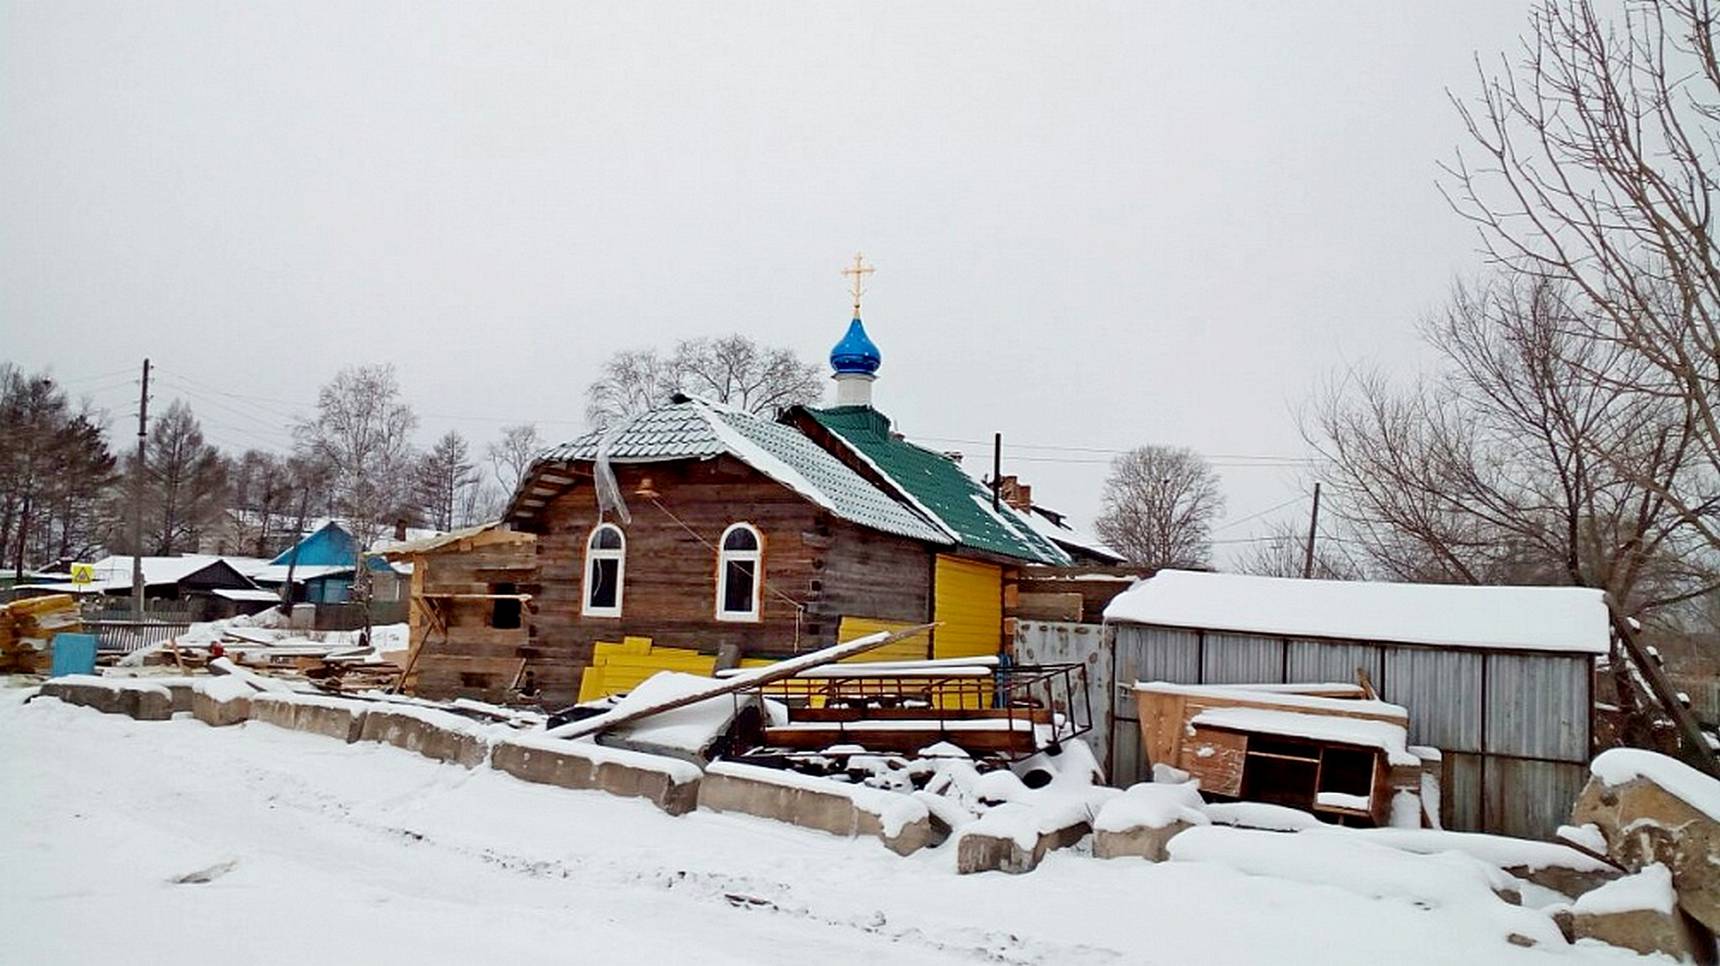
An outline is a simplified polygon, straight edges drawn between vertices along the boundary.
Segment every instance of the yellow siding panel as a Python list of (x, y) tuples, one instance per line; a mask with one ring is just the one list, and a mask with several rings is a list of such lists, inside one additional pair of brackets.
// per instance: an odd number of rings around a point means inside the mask
[(630, 690), (660, 671), (675, 671), (709, 676), (715, 671), (715, 656), (700, 654), (697, 650), (652, 646), (649, 638), (628, 637), (622, 643), (598, 642), (594, 645), (592, 664), (583, 672), (578, 700), (584, 702)]
[[(859, 663), (893, 661), (914, 661), (926, 659), (930, 652), (930, 635), (923, 633), (847, 659), (844, 663), (850, 662)], [(914, 626), (910, 622), (882, 620), (860, 617), (844, 616), (840, 622), (837, 637), (838, 643), (846, 643), (881, 631), (892, 632)]]
[(934, 620), (941, 622), (934, 632), (933, 658), (991, 656), (1000, 653), (1002, 641), (1002, 567), (940, 555), (936, 559), (934, 590)]

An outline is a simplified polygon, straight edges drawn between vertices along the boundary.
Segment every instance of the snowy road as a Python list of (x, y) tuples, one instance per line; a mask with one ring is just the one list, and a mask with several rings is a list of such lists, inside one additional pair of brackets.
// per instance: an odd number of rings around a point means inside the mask
[(147, 723), (0, 692), (0, 963), (279, 963), (694, 962), (925, 963), (1475, 963), (1636, 958), (1601, 948), (1524, 950), (1507, 944), (1487, 923), (1405, 901), (1367, 899), (1340, 889), (1251, 876), (1201, 863), (1106, 862), (1058, 853), (1030, 876), (955, 876), (950, 848), (900, 859), (872, 841), (847, 841), (762, 821), (700, 812), (674, 819), (641, 802), (533, 785), (484, 769), (468, 771), (373, 743), (350, 745), (255, 724), (216, 730), (191, 720)]

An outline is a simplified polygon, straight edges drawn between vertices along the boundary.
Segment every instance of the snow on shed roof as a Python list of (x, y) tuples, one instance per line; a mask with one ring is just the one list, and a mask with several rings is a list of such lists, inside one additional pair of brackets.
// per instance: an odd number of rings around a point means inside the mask
[[(727, 453), (841, 518), (877, 530), (938, 544), (952, 543), (942, 530), (890, 497), (792, 427), (743, 411), (696, 398), (678, 397), (675, 402), (640, 414), (624, 425), (609, 442), (609, 459), (620, 464), (708, 458)], [(595, 461), (604, 431), (594, 431), (546, 452), (541, 460)]]
[(1605, 594), (1597, 589), (1566, 587), (1504, 587), (1311, 580), (1164, 570), (1117, 596), (1104, 610), (1106, 622), (1124, 622), (1251, 633), (1480, 648), (1606, 653), (1611, 638)]

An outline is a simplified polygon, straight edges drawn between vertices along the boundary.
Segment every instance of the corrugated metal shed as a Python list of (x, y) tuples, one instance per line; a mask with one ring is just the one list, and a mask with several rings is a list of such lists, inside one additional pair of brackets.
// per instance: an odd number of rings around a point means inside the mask
[[(1442, 809), (1447, 827), (1535, 837), (1548, 837), (1565, 821), (1584, 780), (1592, 743), (1593, 654), (1554, 649), (1512, 650), (1492, 641), (1477, 647), (1314, 637), (1287, 631), (1284, 636), (1113, 620), (1107, 621), (1116, 685), (1122, 690), (1135, 681), (1207, 684), (1354, 682), (1361, 667), (1384, 699), (1408, 709), (1410, 741), (1442, 750)], [(1141, 759), (1133, 701), (1116, 697), (1111, 759), (1113, 780), (1121, 785), (1145, 777), (1151, 764)], [(1245, 611), (1249, 601), (1240, 598), (1233, 606)]]

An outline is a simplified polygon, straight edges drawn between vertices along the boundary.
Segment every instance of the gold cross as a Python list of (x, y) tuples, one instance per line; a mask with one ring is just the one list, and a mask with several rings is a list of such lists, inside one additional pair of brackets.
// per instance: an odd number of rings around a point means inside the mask
[(853, 266), (843, 269), (840, 274), (851, 277), (851, 293), (853, 300), (853, 317), (860, 318), (861, 298), (865, 291), (862, 284), (864, 277), (874, 272), (875, 268), (865, 264), (863, 254), (855, 253)]

